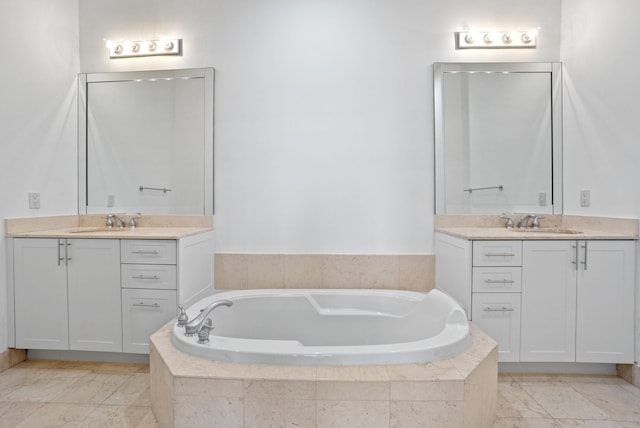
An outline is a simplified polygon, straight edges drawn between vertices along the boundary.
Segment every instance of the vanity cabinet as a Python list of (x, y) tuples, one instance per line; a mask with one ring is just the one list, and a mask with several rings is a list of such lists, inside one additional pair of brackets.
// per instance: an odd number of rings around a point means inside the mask
[(498, 342), (499, 361), (632, 363), (634, 355), (635, 242), (631, 240), (469, 240), (436, 232), (436, 286), (459, 301), (472, 321)]
[(149, 353), (149, 338), (154, 331), (175, 316), (177, 305), (176, 301), (177, 277), (177, 245), (175, 240), (131, 240), (122, 242), (121, 260), (123, 335), (123, 351), (130, 353)]
[(107, 238), (67, 239), (28, 237), (16, 237), (9, 239), (9, 277), (14, 279), (9, 291), (9, 346), (24, 349), (62, 350), (143, 353), (149, 353), (149, 336), (177, 315), (177, 303), (189, 306), (213, 291), (213, 271), (214, 255), (213, 230), (174, 239), (123, 239)]
[(635, 246), (633, 241), (582, 240), (578, 241), (523, 241), (522, 316), (522, 332), (521, 357), (523, 361), (555, 361), (621, 363), (632, 363), (634, 355), (633, 326), (634, 322)]
[(119, 287), (120, 270), (119, 261), (120, 255), (118, 241), (113, 240), (28, 238), (14, 239), (14, 279), (16, 347), (27, 349), (83, 350), (105, 351), (122, 351), (122, 340)]

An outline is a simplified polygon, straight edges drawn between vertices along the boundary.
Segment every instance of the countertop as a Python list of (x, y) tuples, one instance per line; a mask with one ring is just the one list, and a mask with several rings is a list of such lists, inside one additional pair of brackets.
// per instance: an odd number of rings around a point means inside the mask
[(86, 238), (97, 239), (179, 239), (213, 230), (212, 228), (204, 227), (138, 227), (134, 229), (125, 228), (123, 229), (107, 229), (103, 227), (80, 226), (76, 227), (33, 231), (12, 233), (7, 236), (14, 237), (53, 238), (73, 238), (82, 239)]
[(440, 227), (435, 231), (470, 240), (581, 240), (585, 239), (592, 240), (634, 240), (638, 238), (636, 234), (614, 231), (608, 231), (584, 229), (572, 228), (541, 228), (537, 230), (530, 229), (526, 231), (521, 231), (518, 229), (510, 229), (494, 227)]

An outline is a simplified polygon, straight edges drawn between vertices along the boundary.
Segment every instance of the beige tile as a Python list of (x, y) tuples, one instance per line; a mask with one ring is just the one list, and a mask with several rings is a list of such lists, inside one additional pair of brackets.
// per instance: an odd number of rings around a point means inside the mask
[(3, 352), (0, 352), (0, 372), (2, 372), (8, 369), (12, 366), (11, 363), (11, 357), (10, 350), (7, 350)]
[(29, 427), (43, 427), (66, 426), (75, 426), (87, 417), (96, 407), (96, 405), (88, 404), (47, 403), (45, 403), (29, 416), (15, 426), (16, 428)]
[(574, 389), (596, 406), (612, 419), (621, 421), (636, 422), (640, 422), (640, 396), (634, 394), (628, 391), (620, 385), (588, 383), (573, 384)]
[(259, 398), (278, 397), (283, 399), (285, 394), (285, 381), (257, 380), (248, 379), (243, 382), (244, 398)]
[(111, 427), (134, 428), (139, 426), (151, 412), (150, 407), (127, 406), (115, 405), (100, 405), (91, 412), (78, 426), (81, 427)]
[(247, 287), (251, 289), (276, 288), (283, 288), (285, 283), (285, 256), (282, 255), (260, 254), (254, 255), (247, 255), (247, 272), (248, 283)]
[(156, 349), (154, 342), (152, 341), (150, 347), (150, 361), (151, 365), (150, 386), (150, 390), (153, 413), (157, 416), (157, 420), (162, 427), (170, 427), (174, 425), (174, 379), (164, 361), (159, 355)]
[(459, 370), (453, 364), (451, 360), (443, 360), (441, 361), (436, 361), (424, 364), (415, 364), (393, 365), (387, 366), (387, 371), (391, 380), (394, 381), (409, 380), (413, 381), (420, 380), (461, 380), (462, 376)]
[(389, 401), (339, 401), (317, 400), (317, 428), (387, 428), (389, 425)]
[(598, 420), (608, 419), (608, 417), (605, 413), (579, 393), (572, 387), (568, 385), (545, 385), (525, 384), (522, 388), (554, 418)]
[(245, 365), (246, 371), (243, 376), (248, 379), (282, 380), (298, 380), (315, 381), (316, 377), (316, 367), (312, 366), (287, 366), (265, 365)]
[(619, 422), (614, 421), (592, 420), (585, 420), (563, 419), (559, 419), (558, 422), (564, 428), (624, 428)]
[[(244, 412), (243, 399), (239, 398), (213, 397), (214, 398), (193, 397), (191, 400), (183, 402), (177, 403), (175, 409), (175, 426), (178, 427), (213, 427), (236, 428), (242, 428), (244, 423), (243, 410)], [(157, 416), (158, 422), (162, 425), (159, 414)], [(170, 424), (166, 426), (174, 426)]]
[(15, 366), (27, 360), (26, 350), (16, 349), (9, 349), (10, 355), (10, 363), (11, 367)]
[(398, 288), (404, 290), (427, 292), (435, 287), (435, 255), (400, 255), (398, 258)]
[(619, 377), (612, 375), (558, 375), (557, 380), (570, 384), (576, 384), (591, 383), (600, 384), (623, 385), (628, 385), (629, 383), (623, 379)]
[(108, 405), (121, 405), (144, 406), (151, 406), (150, 383), (150, 377), (148, 374), (138, 373), (132, 375), (107, 398), (103, 404)]
[(384, 381), (386, 382), (390, 380), (387, 370), (387, 366), (379, 365), (375, 365), (373, 366), (321, 366), (317, 367), (317, 379), (320, 381)]
[(21, 401), (32, 402), (57, 401), (55, 398), (69, 389), (77, 381), (78, 377), (71, 377), (65, 378), (63, 375), (56, 378), (45, 377), (42, 373), (41, 375), (24, 383), (17, 385), (10, 389), (4, 389), (0, 395), (0, 400), (5, 401)]
[(496, 422), (494, 423), (493, 428), (562, 428), (562, 425), (558, 422), (551, 418), (497, 418)]
[(301, 400), (285, 400), (284, 405), (284, 426), (294, 428), (315, 428), (317, 423), (316, 410), (316, 400)]
[(259, 398), (246, 398), (244, 401), (244, 428), (258, 428), (283, 427), (285, 418), (284, 415), (284, 400), (275, 396), (272, 398), (265, 397)]
[(244, 395), (243, 381), (234, 379), (217, 379), (195, 378), (177, 378), (174, 382), (176, 401), (188, 401), (193, 397), (206, 397), (210, 398), (217, 397), (231, 397), (242, 398)]
[(353, 288), (357, 289), (360, 288), (360, 265), (362, 261), (362, 257), (351, 255), (325, 255), (323, 259), (322, 271), (323, 281), (322, 288), (339, 288), (337, 289)]
[(22, 421), (37, 411), (41, 407), (43, 406), (43, 403), (22, 402), (0, 402), (0, 428), (14, 428)]
[(463, 400), (464, 396), (464, 381), (403, 381), (401, 382), (391, 382), (390, 399), (394, 401), (450, 401)]
[(550, 418), (550, 416), (520, 385), (513, 381), (509, 382), (501, 381), (498, 384), (498, 405), (497, 416), (504, 418)]
[(370, 255), (364, 257), (360, 266), (360, 273), (361, 277), (360, 284), (360, 288), (385, 289), (398, 289), (399, 285), (398, 280), (399, 276), (398, 274), (399, 270), (398, 259), (398, 255)]
[(285, 255), (285, 287), (294, 289), (299, 288), (309, 289), (310, 288), (322, 288), (323, 279), (322, 277), (323, 255)]
[(101, 404), (119, 388), (123, 384), (128, 380), (129, 376), (125, 375), (117, 374), (90, 373), (79, 378), (51, 397), (51, 401), (61, 403), (72, 403)]
[(464, 426), (470, 428), (477, 426), (482, 427), (489, 427), (494, 421), (497, 410), (497, 377), (498, 359), (497, 349), (494, 349), (476, 368), (467, 378), (464, 383)]
[(393, 428), (420, 428), (424, 427), (445, 428), (459, 428), (463, 426), (463, 405), (461, 401), (392, 401), (390, 405), (390, 421), (389, 426)]
[(316, 385), (318, 400), (340, 400), (345, 401), (352, 400), (356, 401), (389, 400), (390, 394), (390, 387), (389, 382), (362, 382), (318, 381)]
[(217, 253), (214, 258), (215, 267), (214, 271), (215, 279), (215, 289), (231, 289), (236, 290), (243, 289), (247, 289), (248, 285), (248, 279), (247, 256), (243, 254), (225, 254)]
[(287, 381), (285, 384), (285, 399), (290, 400), (315, 400), (317, 397), (317, 386), (315, 381)]

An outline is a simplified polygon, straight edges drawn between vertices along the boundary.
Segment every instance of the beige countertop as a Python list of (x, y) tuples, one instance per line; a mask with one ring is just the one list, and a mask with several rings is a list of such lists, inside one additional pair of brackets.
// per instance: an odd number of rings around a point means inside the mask
[(178, 239), (212, 230), (212, 228), (196, 227), (138, 227), (134, 229), (125, 228), (123, 229), (109, 229), (97, 227), (79, 227), (65, 228), (13, 233), (7, 235), (13, 237), (65, 238), (117, 239)]
[[(596, 240), (633, 240), (638, 239), (638, 219), (565, 215), (551, 215), (541, 216), (541, 224), (539, 229), (530, 228), (525, 231), (516, 228), (510, 229), (505, 228), (505, 220), (498, 216), (478, 216), (468, 215), (454, 216), (436, 216), (435, 231), (470, 240), (579, 240), (583, 239)], [(518, 221), (518, 214), (512, 216), (514, 221)]]
[(494, 227), (442, 227), (435, 230), (449, 235), (471, 240), (579, 240), (583, 239), (596, 240), (620, 240), (637, 239), (637, 235), (633, 233), (629, 233), (614, 231), (581, 229), (575, 228), (541, 228), (537, 230), (529, 229), (525, 232), (518, 229), (510, 229)]
[(12, 219), (5, 219), (6, 236), (11, 237), (44, 238), (81, 238), (104, 239), (179, 239), (213, 230), (213, 216), (143, 216), (139, 221), (139, 225), (135, 229), (125, 228), (106, 229), (104, 215), (70, 215), (68, 216), (41, 217)]

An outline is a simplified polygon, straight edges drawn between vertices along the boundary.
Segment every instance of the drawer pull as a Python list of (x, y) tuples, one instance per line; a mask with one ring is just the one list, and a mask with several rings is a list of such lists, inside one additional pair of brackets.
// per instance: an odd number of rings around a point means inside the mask
[(134, 303), (133, 306), (138, 307), (147, 307), (158, 308), (161, 306), (157, 303), (149, 304), (143, 303), (145, 302), (141, 302), (139, 303)]
[(158, 280), (159, 278), (160, 277), (156, 275), (150, 276), (138, 275), (136, 276), (132, 276), (133, 279), (144, 280)]
[(513, 308), (501, 307), (491, 307), (489, 306), (482, 309), (486, 312), (511, 312), (515, 310)]
[(132, 251), (133, 254), (144, 255), (157, 255), (160, 253), (156, 250), (135, 250), (137, 251)]
[(512, 253), (511, 253), (485, 253), (485, 256), (488, 257), (512, 257), (516, 255)]
[(504, 279), (500, 280), (486, 279), (484, 282), (487, 284), (512, 284), (516, 282), (514, 280), (510, 280)]

